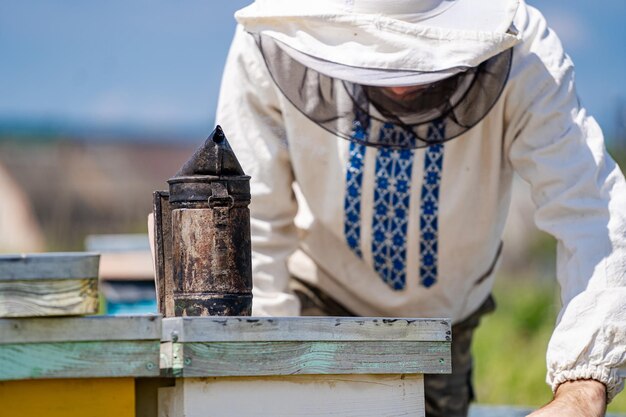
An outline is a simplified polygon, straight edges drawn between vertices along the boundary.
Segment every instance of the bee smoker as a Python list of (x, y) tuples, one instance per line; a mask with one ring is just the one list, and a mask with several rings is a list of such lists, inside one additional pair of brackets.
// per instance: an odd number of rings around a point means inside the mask
[(252, 298), (252, 285), (249, 205), (250, 201), (250, 177), (245, 175), (221, 128), (217, 126), (209, 137), (168, 183), (170, 191), (155, 191), (153, 204), (154, 220), (154, 243), (156, 258), (156, 284), (159, 309), (163, 317), (184, 316), (245, 316), (251, 314)]

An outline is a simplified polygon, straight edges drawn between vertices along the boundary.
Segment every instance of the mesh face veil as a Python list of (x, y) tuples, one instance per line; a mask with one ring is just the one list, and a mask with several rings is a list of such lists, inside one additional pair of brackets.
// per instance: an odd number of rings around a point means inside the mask
[[(336, 136), (370, 146), (400, 149), (421, 148), (453, 139), (466, 132), (482, 120), (496, 103), (508, 79), (513, 53), (512, 47), (482, 63), (477, 67), (468, 69), (448, 78), (411, 89), (410, 93), (397, 96), (386, 88), (363, 85), (327, 76), (304, 65), (292, 57), (273, 38), (256, 34), (255, 38), (272, 78), (285, 97), (302, 113), (312, 121)], [(371, 126), (391, 123), (403, 130), (405, 134), (382, 138), (377, 135), (354, 134), (364, 122)], [(436, 138), (428, 137), (428, 126), (435, 121), (445, 123), (445, 136)]]

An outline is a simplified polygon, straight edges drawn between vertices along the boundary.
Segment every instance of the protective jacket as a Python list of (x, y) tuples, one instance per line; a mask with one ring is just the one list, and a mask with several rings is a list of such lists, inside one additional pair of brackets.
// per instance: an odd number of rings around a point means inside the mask
[[(537, 226), (558, 239), (557, 272), (563, 306), (547, 352), (548, 381), (554, 389), (565, 380), (593, 378), (606, 384), (610, 399), (623, 388), (626, 365), (626, 184), (622, 173), (605, 150), (602, 131), (578, 101), (574, 84), (574, 66), (538, 11), (522, 3), (513, 21), (521, 41), (515, 46), (509, 79), (498, 101), (481, 122), (454, 140), (420, 149), (399, 150), (371, 147), (341, 139), (316, 125), (292, 105), (276, 87), (253, 37), (238, 27), (225, 68), (217, 117), (248, 175), (252, 175), (252, 221), (254, 294), (254, 315), (299, 315), (298, 299), (286, 290), (291, 274), (318, 287), (357, 314), (365, 316), (448, 317), (460, 322), (480, 306), (492, 290), (494, 271), (501, 249), (501, 238), (509, 206), (514, 172), (531, 184)], [(370, 125), (354, 134), (399, 135), (403, 132), (392, 124)], [(427, 134), (437, 136), (445, 127), (433, 123)]]

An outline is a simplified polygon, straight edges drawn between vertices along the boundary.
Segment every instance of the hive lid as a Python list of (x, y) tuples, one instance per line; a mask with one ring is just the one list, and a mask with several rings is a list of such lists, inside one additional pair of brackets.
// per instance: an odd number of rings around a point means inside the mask
[(96, 253), (83, 252), (67, 253), (58, 253), (14, 254), (0, 255), (0, 281), (23, 280), (58, 279), (73, 279), (98, 278), (99, 261), (100, 255)]
[(200, 148), (196, 150), (191, 157), (176, 174), (173, 179), (183, 177), (206, 176), (244, 176), (244, 172), (219, 124)]

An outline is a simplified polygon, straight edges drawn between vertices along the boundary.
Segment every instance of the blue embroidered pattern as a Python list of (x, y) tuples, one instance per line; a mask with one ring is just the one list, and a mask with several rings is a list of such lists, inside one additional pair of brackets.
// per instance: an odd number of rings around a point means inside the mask
[[(382, 280), (394, 290), (403, 290), (406, 286), (407, 243), (411, 180), (414, 152), (410, 150), (394, 150), (381, 148), (377, 150), (376, 161), (376, 180), (373, 199), (372, 238), (371, 248), (374, 267)], [(437, 282), (438, 248), (438, 224), (439, 192), (443, 162), (443, 144), (429, 146), (425, 152), (423, 183), (421, 193), (420, 216), (420, 279), (422, 286), (429, 288)], [(344, 203), (344, 233), (347, 244), (356, 255), (362, 258), (361, 241), (361, 222), (362, 188), (366, 146), (360, 142), (370, 135), (370, 118), (358, 113), (353, 125), (352, 141), (349, 148), (349, 159), (346, 175), (346, 191)], [(386, 123), (379, 130), (379, 140), (380, 144), (411, 145), (417, 140), (414, 134), (392, 124)], [(428, 128), (429, 139), (436, 140), (443, 137), (445, 126), (441, 123), (435, 123)]]
[[(362, 257), (362, 251), (360, 246), (361, 238), (361, 230), (360, 226), (361, 212), (361, 196), (364, 158), (366, 150), (366, 145), (352, 141), (349, 150), (349, 161), (346, 174), (346, 192), (344, 202), (344, 234), (348, 245), (357, 256)], [(353, 131), (352, 135), (354, 140), (365, 140), (369, 134), (369, 118), (357, 118), (353, 124)]]
[(379, 143), (383, 145), (392, 145), (404, 148), (414, 148), (416, 144), (417, 140), (416, 136), (411, 132), (390, 123), (385, 123), (380, 130), (379, 139)]
[[(407, 247), (408, 221), (413, 154), (413, 150), (399, 150), (379, 149), (376, 158), (376, 186), (374, 192), (374, 212), (372, 224), (372, 252), (374, 267), (385, 283), (395, 290), (403, 290), (406, 285), (406, 269)], [(394, 143), (416, 141), (414, 135), (394, 125), (387, 123), (382, 126), (379, 139), (381, 143)]]
[[(443, 144), (432, 145), (426, 149), (424, 165), (424, 176), (421, 194), (421, 204), (420, 227), (421, 234), (420, 245), (420, 274), (421, 282), (424, 287), (429, 288), (437, 282), (438, 272), (438, 223), (439, 193), (441, 180), (443, 161)], [(441, 122), (437, 122), (429, 127), (429, 139), (434, 140), (443, 138), (445, 126)]]

